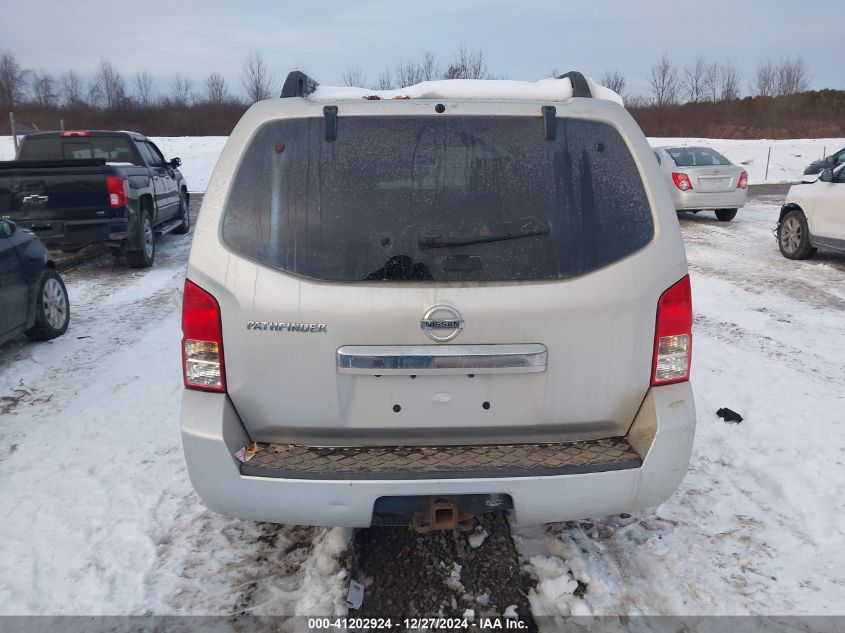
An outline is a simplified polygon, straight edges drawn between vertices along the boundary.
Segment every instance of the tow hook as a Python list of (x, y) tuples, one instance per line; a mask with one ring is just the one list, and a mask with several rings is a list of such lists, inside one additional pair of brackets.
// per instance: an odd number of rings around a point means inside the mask
[(463, 532), (468, 532), (474, 529), (476, 522), (475, 516), (461, 511), (457, 497), (434, 496), (429, 498), (425, 511), (414, 514), (412, 526), (415, 531), (421, 534), (427, 534), (436, 530), (459, 530)]

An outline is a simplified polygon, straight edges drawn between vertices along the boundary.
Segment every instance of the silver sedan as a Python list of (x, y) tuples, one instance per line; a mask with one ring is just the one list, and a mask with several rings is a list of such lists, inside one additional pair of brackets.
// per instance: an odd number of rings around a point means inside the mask
[(730, 162), (727, 158), (712, 149), (704, 147), (654, 147), (654, 153), (665, 175), (677, 211), (691, 211), (695, 213), (702, 210), (714, 210), (719, 221), (730, 221), (736, 216), (737, 210), (745, 204), (747, 197), (748, 176), (746, 171)]

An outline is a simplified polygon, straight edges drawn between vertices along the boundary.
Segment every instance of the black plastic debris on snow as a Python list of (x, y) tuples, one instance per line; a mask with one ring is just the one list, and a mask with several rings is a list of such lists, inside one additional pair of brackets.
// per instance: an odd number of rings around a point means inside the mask
[(738, 413), (728, 408), (721, 408), (715, 413), (720, 417), (727, 422), (736, 423), (740, 423), (743, 421), (743, 417)]

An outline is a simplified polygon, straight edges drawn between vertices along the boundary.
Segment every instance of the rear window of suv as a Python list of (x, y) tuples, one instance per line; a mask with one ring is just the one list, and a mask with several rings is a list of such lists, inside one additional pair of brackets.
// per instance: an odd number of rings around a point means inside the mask
[(342, 117), (337, 120), (337, 141), (326, 142), (322, 117), (270, 122), (259, 129), (245, 152), (232, 185), (223, 222), (223, 239), (230, 249), (280, 270), (313, 279), (332, 281), (507, 281), (561, 279), (583, 274), (624, 258), (650, 242), (654, 233), (652, 213), (635, 161), (620, 134), (609, 124), (575, 119), (557, 119), (555, 140), (545, 140), (542, 117)]

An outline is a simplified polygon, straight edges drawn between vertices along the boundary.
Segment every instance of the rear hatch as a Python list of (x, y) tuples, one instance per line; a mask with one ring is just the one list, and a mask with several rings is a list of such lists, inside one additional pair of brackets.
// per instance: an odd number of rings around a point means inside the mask
[[(230, 255), (220, 299), (228, 393), (253, 440), (328, 445), (365, 445), (548, 442), (624, 435), (650, 385), (656, 299), (662, 290), (653, 249), (659, 235), (637, 163), (616, 126), (592, 120), (557, 118), (550, 134), (539, 116), (364, 116), (337, 119), (336, 140), (322, 117), (269, 121), (250, 140), (232, 181), (222, 222), (222, 239)], [(667, 270), (683, 262), (681, 250), (676, 261), (664, 261)]]

